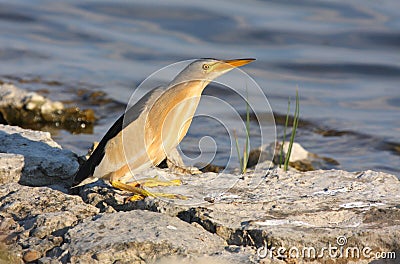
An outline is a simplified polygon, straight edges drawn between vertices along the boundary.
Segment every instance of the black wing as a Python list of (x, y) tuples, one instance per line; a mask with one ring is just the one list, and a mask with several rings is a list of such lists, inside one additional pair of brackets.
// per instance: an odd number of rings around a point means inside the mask
[(107, 132), (93, 152), (89, 158), (79, 169), (74, 178), (73, 185), (74, 187), (84, 180), (92, 176), (96, 167), (99, 165), (105, 154), (105, 148), (110, 139), (114, 138), (118, 133), (122, 131), (123, 127), (127, 126), (132, 122), (136, 120), (142, 112), (150, 98), (153, 94), (157, 93), (161, 93), (162, 89), (154, 89), (143, 96), (136, 104), (132, 106), (122, 115), (118, 119)]
[(114, 138), (122, 129), (124, 117), (126, 115), (122, 114), (119, 118), (112, 126), (107, 132), (93, 152), (89, 158), (79, 169), (74, 178), (73, 186), (77, 185), (87, 178), (93, 175), (96, 166), (100, 163), (103, 158), (105, 154), (104, 150), (106, 145), (110, 139)]

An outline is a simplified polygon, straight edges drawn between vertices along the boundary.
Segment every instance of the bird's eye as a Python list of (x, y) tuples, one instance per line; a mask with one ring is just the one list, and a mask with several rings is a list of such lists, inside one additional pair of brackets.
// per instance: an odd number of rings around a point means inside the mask
[(207, 70), (211, 67), (207, 64), (203, 64), (202, 67), (203, 70)]

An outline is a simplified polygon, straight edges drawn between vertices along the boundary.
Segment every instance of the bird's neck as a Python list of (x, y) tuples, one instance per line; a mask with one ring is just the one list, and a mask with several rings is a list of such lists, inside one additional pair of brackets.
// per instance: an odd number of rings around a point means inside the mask
[(186, 134), (188, 130), (200, 100), (201, 94), (203, 90), (208, 83), (201, 81), (191, 81), (189, 82), (182, 82), (168, 88), (154, 103), (150, 109), (146, 123), (146, 143), (148, 155), (154, 164), (159, 164), (165, 156), (157, 156), (158, 151), (165, 153), (167, 155), (178, 145)]
[(194, 93), (196, 90), (198, 96), (200, 96), (205, 87), (211, 82), (211, 80), (203, 79), (198, 79), (200, 80), (195, 79), (191, 80), (183, 79), (178, 76), (170, 82), (168, 86), (169, 88), (167, 89), (191, 89)]

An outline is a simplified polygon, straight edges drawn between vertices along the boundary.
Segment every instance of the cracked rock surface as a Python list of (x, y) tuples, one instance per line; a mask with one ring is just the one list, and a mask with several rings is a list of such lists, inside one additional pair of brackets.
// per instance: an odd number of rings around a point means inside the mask
[(20, 257), (16, 263), (35, 261), (42, 263), (116, 263), (149, 263), (173, 256), (178, 263), (200, 259), (205, 255), (209, 261), (232, 263), (250, 263), (251, 254), (236, 250), (231, 252), (222, 238), (205, 230), (199, 225), (187, 223), (175, 217), (153, 212), (140, 210), (99, 214), (99, 209), (83, 202), (79, 196), (69, 195), (47, 187), (34, 187), (22, 186), (16, 183), (11, 183), (0, 187), (0, 217), (1, 221), (0, 230), (4, 243), (8, 244), (10, 250)]
[[(63, 249), (68, 250), (71, 262), (89, 262), (94, 260), (100, 263), (113, 263), (116, 261), (125, 261), (129, 260), (129, 263), (143, 263), (152, 262), (163, 257), (174, 255), (178, 255), (187, 258), (197, 255), (199, 256), (204, 254), (217, 255), (221, 252), (225, 252), (225, 241), (217, 235), (207, 232), (201, 227), (187, 223), (175, 217), (171, 217), (163, 214), (141, 210), (136, 210), (127, 212), (106, 213), (99, 215), (93, 219), (89, 219), (69, 230), (66, 235), (66, 239), (68, 243), (64, 245)], [(225, 258), (220, 255), (222, 261)]]
[(60, 191), (45, 187), (30, 187), (21, 185), (17, 183), (11, 183), (0, 186), (0, 211), (1, 227), (0, 231), (6, 244), (12, 245), (12, 249), (20, 256), (29, 256), (31, 260), (34, 254), (36, 260), (44, 256), (56, 247), (61, 245), (64, 241), (63, 237), (66, 231), (86, 218), (97, 214), (99, 209), (84, 203), (80, 197), (66, 194)]
[(71, 185), (72, 178), (79, 166), (77, 155), (70, 151), (62, 148), (59, 144), (52, 140), (50, 133), (25, 129), (16, 126), (0, 125), (0, 152), (2, 156), (0, 163), (0, 170), (1, 182), (18, 182), (24, 185), (35, 186), (45, 186), (53, 184), (66, 185)]
[[(124, 203), (125, 194), (115, 190), (100, 182), (93, 183), (83, 187), (81, 194), (84, 200), (103, 210), (126, 210), (147, 209), (177, 217), (189, 223), (197, 223), (210, 232), (216, 234), (229, 244), (244, 247), (260, 248), (266, 245), (270, 248), (287, 247), (285, 248), (310, 246), (320, 249), (329, 245), (338, 246), (338, 239), (344, 238), (348, 247), (370, 248), (374, 252), (400, 252), (400, 182), (395, 176), (384, 173), (369, 171), (355, 173), (337, 170), (323, 170), (300, 173), (293, 171), (285, 172), (274, 169), (261, 176), (256, 174), (241, 175), (228, 175), (232, 177), (226, 181), (227, 185), (219, 184), (210, 188), (208, 184), (217, 175), (212, 173), (192, 176), (180, 176), (184, 183), (180, 186), (158, 188), (154, 190), (190, 196), (190, 199), (183, 201), (148, 198), (142, 201), (130, 203)], [(167, 178), (177, 177), (162, 169), (153, 169), (144, 173), (143, 177), (153, 175), (163, 176)], [(369, 259), (359, 257), (358, 261), (369, 263)], [(232, 187), (226, 188), (233, 178), (235, 183)], [(255, 188), (252, 184), (262, 178), (260, 183)]]

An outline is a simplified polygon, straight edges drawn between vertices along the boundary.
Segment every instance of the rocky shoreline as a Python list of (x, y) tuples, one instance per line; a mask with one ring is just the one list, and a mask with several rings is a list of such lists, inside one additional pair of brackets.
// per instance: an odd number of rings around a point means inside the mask
[[(14, 126), (0, 125), (0, 177), (2, 184), (0, 188), (0, 263), (7, 263), (229, 263), (298, 263), (303, 261), (313, 263), (379, 263), (377, 258), (371, 255), (381, 252), (398, 256), (400, 247), (400, 182), (395, 176), (380, 172), (368, 171), (354, 173), (337, 170), (320, 170), (308, 172), (282, 171), (266, 163), (263, 170), (245, 175), (206, 173), (195, 175), (176, 175), (167, 169), (151, 168), (137, 177), (148, 177), (179, 178), (184, 182), (182, 186), (161, 187), (155, 190), (188, 196), (189, 200), (169, 200), (149, 197), (138, 202), (124, 202), (128, 194), (114, 189), (101, 180), (81, 186), (76, 196), (67, 192), (78, 165), (78, 156), (71, 152), (63, 149), (51, 139), (49, 133), (24, 129)], [(348, 247), (351, 256), (324, 253), (320, 257), (321, 249), (330, 246), (339, 248), (340, 242), (344, 253)], [(315, 256), (301, 256), (301, 249), (312, 247), (316, 250)], [(396, 259), (386, 258), (385, 263), (396, 263)], [(287, 252), (277, 252), (278, 247), (285, 247)], [(369, 256), (361, 251), (367, 247)]]

